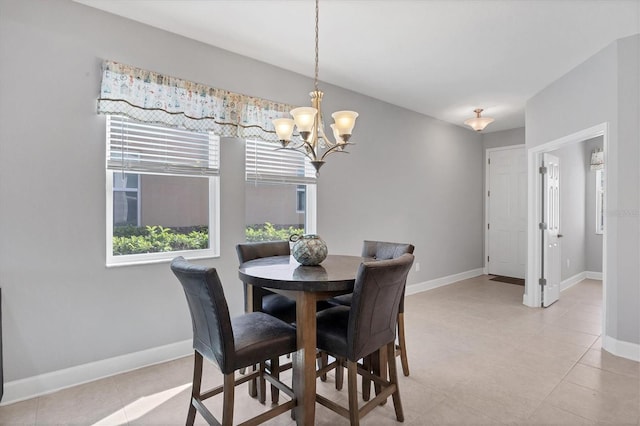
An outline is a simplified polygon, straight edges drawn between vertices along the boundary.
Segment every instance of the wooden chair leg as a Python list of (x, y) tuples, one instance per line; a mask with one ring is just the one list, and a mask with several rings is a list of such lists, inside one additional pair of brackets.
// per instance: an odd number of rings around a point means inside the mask
[[(250, 396), (254, 398), (258, 396), (257, 382), (256, 379), (253, 379), (248, 382), (248, 390), (249, 396)], [(256, 370), (256, 365), (252, 366), (252, 371)]]
[(193, 378), (192, 387), (191, 398), (189, 402), (189, 408), (186, 423), (187, 426), (192, 426), (195, 421), (196, 412), (196, 408), (192, 401), (194, 397), (199, 399), (200, 395), (202, 378), (203, 358), (201, 354), (197, 352), (194, 352), (194, 361)]
[[(318, 361), (319, 367), (320, 370), (328, 365), (328, 354), (323, 351), (320, 353), (320, 357)], [(320, 376), (321, 381), (326, 382), (327, 378), (327, 377), (326, 373)]]
[(232, 426), (233, 422), (234, 401), (235, 381), (234, 373), (224, 374), (223, 391), (223, 407), (222, 422), (222, 426)]
[[(363, 376), (362, 377), (362, 395), (364, 401), (369, 401), (371, 392), (371, 381)], [(372, 372), (372, 364), (370, 355), (363, 358), (363, 369), (367, 371)]]
[(404, 376), (409, 376), (409, 368), (407, 356), (406, 345), (405, 333), (404, 320), (404, 313), (398, 313), (398, 337), (399, 349), (402, 367), (402, 369)]
[(357, 391), (357, 362), (353, 362), (349, 360), (347, 361), (348, 387), (348, 392), (349, 410), (350, 422), (351, 426), (358, 426), (359, 424), (358, 394)]
[(401, 402), (398, 381), (396, 364), (395, 349), (395, 342), (392, 342), (387, 345), (387, 360), (389, 375), (389, 380), (392, 385), (395, 385), (395, 390), (392, 395), (392, 398), (396, 415), (396, 417), (399, 422), (403, 422), (404, 420), (403, 410)]
[[(271, 374), (277, 379), (279, 379), (280, 368), (279, 363), (279, 358), (275, 358), (270, 360), (270, 366)], [(276, 386), (272, 384), (271, 387), (271, 398), (272, 404), (277, 404), (279, 400), (279, 390)]]
[(258, 388), (257, 393), (258, 399), (261, 404), (265, 404), (266, 400), (266, 382), (264, 376), (266, 367), (264, 362), (262, 362), (259, 366), (260, 373), (258, 379)]
[(335, 371), (335, 386), (337, 390), (342, 390), (343, 386), (344, 378), (344, 371), (343, 364), (344, 360), (340, 359), (337, 359), (338, 363), (336, 368)]
[[(381, 355), (380, 349), (370, 354), (371, 363), (370, 370), (374, 375), (384, 378), (381, 372), (384, 371), (384, 367), (380, 364), (385, 361)], [(380, 384), (374, 383), (375, 396), (376, 395), (380, 394), (382, 388)]]

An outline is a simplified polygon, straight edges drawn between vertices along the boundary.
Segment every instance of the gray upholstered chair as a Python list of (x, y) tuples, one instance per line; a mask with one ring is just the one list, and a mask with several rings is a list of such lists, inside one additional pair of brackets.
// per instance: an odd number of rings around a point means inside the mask
[[(263, 288), (253, 287), (249, 295), (247, 283), (243, 283), (245, 299), (245, 310), (248, 306), (250, 297), (254, 298), (252, 299), (254, 310), (258, 310), (267, 313), (280, 319), (288, 323), (293, 323), (296, 319), (296, 305), (295, 301), (282, 295), (277, 294)], [(290, 255), (290, 247), (288, 241), (269, 241), (267, 242), (241, 243), (236, 245), (236, 250), (238, 258), (240, 264), (255, 259), (274, 256)]]
[[(339, 364), (345, 359), (347, 366), (348, 396), (349, 408), (342, 407), (321, 395), (316, 395), (316, 401), (343, 416), (349, 418), (352, 425), (358, 425), (361, 417), (392, 396), (397, 420), (403, 421), (403, 413), (398, 385), (395, 352), (396, 322), (399, 308), (404, 291), (406, 279), (414, 259), (412, 254), (407, 253), (393, 259), (365, 262), (360, 265), (356, 278), (350, 306), (342, 305), (327, 309), (317, 314), (317, 348), (337, 358), (332, 364)], [(358, 360), (365, 358), (380, 350), (387, 350), (387, 365), (380, 366), (380, 370), (389, 370), (389, 381), (358, 364)], [(358, 408), (357, 383), (357, 373), (368, 380), (372, 380), (380, 389), (377, 395), (362, 407)], [(325, 369), (332, 369), (331, 363)], [(317, 374), (322, 374), (322, 368)]]
[[(411, 244), (390, 242), (374, 241), (364, 240), (361, 257), (370, 258), (377, 260), (383, 260), (396, 258), (406, 253), (413, 254), (415, 247)], [(409, 376), (409, 370), (406, 346), (404, 319), (404, 289), (403, 296), (400, 303), (398, 318), (398, 341), (395, 350), (395, 355), (401, 358), (402, 369), (405, 376)], [(338, 305), (351, 306), (352, 293), (331, 298), (328, 302)], [(336, 368), (336, 389), (342, 389), (342, 371), (340, 367)], [(366, 385), (362, 396), (368, 400), (368, 391)]]
[[(274, 293), (265, 288), (253, 287), (250, 292), (247, 284), (243, 283), (245, 299), (245, 309), (247, 309), (250, 297), (254, 310), (259, 310), (281, 319), (286, 322), (293, 323), (296, 321), (296, 301), (282, 295)], [(290, 255), (290, 247), (288, 241), (270, 241), (264, 242), (241, 243), (236, 246), (237, 255), (240, 264), (251, 260), (273, 256)], [(333, 306), (334, 305), (324, 300), (317, 303), (317, 312)], [(275, 404), (278, 400), (278, 389), (272, 386), (272, 399)], [(283, 371), (292, 366), (288, 364), (281, 366), (274, 364), (269, 367), (275, 370), (278, 368)], [(326, 355), (321, 360), (318, 365), (326, 365)], [(250, 395), (255, 396), (256, 392), (250, 387)], [(326, 375), (321, 379), (326, 380)]]
[[(296, 405), (292, 390), (278, 379), (277, 375), (270, 374), (265, 367), (265, 361), (296, 350), (296, 332), (293, 326), (270, 315), (260, 312), (250, 313), (231, 319), (221, 283), (215, 268), (210, 268), (190, 263), (180, 256), (171, 262), (171, 268), (183, 287), (191, 316), (193, 329), (194, 365), (191, 399), (186, 424), (193, 425), (197, 411), (210, 424), (220, 424), (205, 406), (202, 401), (223, 392), (223, 402), (222, 425), (233, 425), (234, 387), (253, 379), (259, 380), (260, 384), (259, 401), (265, 403), (265, 378), (289, 395), (292, 399), (271, 409), (252, 419), (252, 424), (258, 424), (292, 409)], [(224, 375), (223, 385), (207, 391), (201, 391), (203, 358), (217, 364)], [(234, 371), (257, 364), (259, 369), (236, 380)]]

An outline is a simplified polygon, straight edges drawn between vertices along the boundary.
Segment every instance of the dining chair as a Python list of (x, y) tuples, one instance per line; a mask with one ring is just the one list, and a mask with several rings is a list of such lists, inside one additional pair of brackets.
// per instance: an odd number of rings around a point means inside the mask
[[(403, 295), (406, 278), (414, 259), (413, 254), (407, 253), (393, 259), (363, 262), (358, 269), (350, 306), (340, 305), (317, 313), (317, 348), (333, 356), (337, 360), (325, 367), (326, 371), (345, 360), (347, 367), (348, 409), (321, 395), (316, 395), (316, 402), (349, 419), (352, 425), (358, 425), (361, 418), (378, 405), (385, 402), (391, 396), (398, 421), (404, 421), (397, 376), (395, 350), (396, 324), (399, 307)], [(387, 350), (386, 364), (379, 369), (389, 371), (389, 380), (364, 368), (357, 362), (380, 350)], [(357, 374), (378, 385), (380, 389), (377, 395), (361, 407), (358, 406), (357, 382)], [(323, 373), (323, 368), (317, 371), (318, 376)]]
[[(361, 256), (365, 258), (371, 258), (375, 260), (383, 260), (396, 258), (406, 253), (413, 254), (415, 248), (412, 244), (365, 240), (363, 244)], [(400, 357), (404, 376), (409, 376), (409, 368), (406, 348), (406, 344), (404, 320), (404, 289), (403, 294), (400, 304), (397, 322), (398, 332), (397, 341), (394, 354)], [(330, 299), (329, 303), (340, 305), (351, 306), (352, 294), (341, 295)], [(336, 366), (336, 388), (341, 390), (343, 381), (343, 372), (341, 366)], [(363, 395), (364, 399), (368, 400), (368, 388), (365, 384)]]
[[(288, 401), (280, 404), (249, 420), (253, 424), (260, 424), (276, 416), (293, 409), (296, 403), (292, 389), (280, 381), (277, 373), (270, 373), (265, 366), (266, 360), (277, 358), (296, 349), (296, 329), (284, 321), (262, 312), (256, 312), (230, 318), (228, 307), (220, 280), (216, 269), (193, 264), (178, 256), (171, 263), (171, 269), (183, 287), (192, 320), (194, 356), (194, 365), (191, 397), (186, 424), (193, 425), (197, 411), (210, 424), (232, 425), (234, 412), (234, 394), (235, 386), (256, 378), (260, 382), (259, 401), (264, 404), (266, 388), (265, 379), (292, 398)], [(223, 385), (205, 391), (201, 391), (203, 362), (204, 358), (213, 363), (217, 364), (224, 376)], [(203, 401), (223, 392), (222, 424), (220, 423), (204, 405)], [(259, 365), (259, 369), (237, 379), (234, 371), (253, 365)]]
[[(258, 287), (250, 287), (245, 283), (243, 283), (245, 303), (245, 310), (247, 310), (250, 297), (254, 310), (260, 309), (262, 311), (289, 323), (294, 323), (296, 320), (296, 301), (287, 297), (273, 292), (267, 289)], [(255, 259), (277, 256), (290, 255), (290, 246), (288, 241), (269, 241), (265, 242), (259, 242), (241, 243), (236, 245), (236, 250), (238, 258), (240, 264)], [(317, 311), (325, 309), (334, 305), (326, 301), (318, 301), (317, 306)], [(292, 367), (289, 363), (282, 366), (269, 364), (270, 369), (275, 369), (280, 368), (280, 372)], [(272, 386), (272, 402), (278, 403), (278, 389)], [(319, 366), (326, 365), (327, 361), (326, 354), (320, 354)], [(256, 397), (256, 392), (254, 386), (250, 386), (250, 395)], [(321, 378), (326, 381), (326, 374)]]
[[(245, 311), (249, 305), (249, 298), (252, 297), (253, 306), (254, 310), (260, 310), (278, 318), (288, 323), (293, 323), (296, 319), (296, 304), (294, 300), (282, 295), (274, 293), (266, 289), (257, 287), (251, 287), (250, 292), (247, 284), (243, 283), (244, 291)], [(255, 259), (275, 256), (290, 255), (290, 247), (288, 241), (268, 241), (264, 242), (241, 243), (236, 245), (236, 250), (238, 258), (240, 264)]]

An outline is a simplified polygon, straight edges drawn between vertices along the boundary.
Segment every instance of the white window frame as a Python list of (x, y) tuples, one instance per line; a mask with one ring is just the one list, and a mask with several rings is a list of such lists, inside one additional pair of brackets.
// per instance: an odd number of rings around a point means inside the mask
[[(209, 247), (206, 249), (134, 254), (118, 255), (113, 255), (113, 200), (114, 188), (113, 184), (114, 174), (119, 171), (105, 167), (106, 177), (106, 266), (110, 267), (168, 262), (179, 255), (189, 259), (215, 258), (220, 256), (220, 176), (202, 176), (201, 179), (208, 179), (209, 202), (208, 207), (208, 217)], [(185, 177), (198, 177), (179, 173), (159, 173), (125, 170), (126, 172), (141, 175), (155, 175)], [(106, 124), (107, 130), (107, 158), (109, 158), (109, 117), (107, 116)], [(141, 193), (138, 191), (138, 203), (140, 204)], [(216, 136), (211, 134), (211, 138), (219, 138)], [(140, 208), (137, 213), (140, 215)]]
[[(249, 182), (279, 184), (289, 184), (304, 185), (306, 188), (305, 192), (306, 196), (305, 229), (305, 233), (309, 234), (316, 233), (317, 219), (317, 183), (315, 170), (307, 158), (303, 156), (303, 159), (298, 166), (304, 167), (304, 175), (296, 174), (291, 168), (283, 167), (277, 168), (263, 172), (258, 163), (247, 164), (245, 155), (245, 181)], [(279, 144), (271, 143), (273, 147), (269, 154), (276, 156), (280, 153), (284, 155), (281, 161), (287, 161), (287, 157), (293, 155), (293, 151), (279, 149)], [(264, 148), (270, 143), (251, 140), (247, 140), (245, 144), (251, 144), (255, 143), (254, 148), (261, 146)], [(259, 150), (254, 154), (259, 156)], [(297, 206), (297, 195), (296, 193), (296, 208)], [(250, 145), (247, 145), (247, 149), (250, 149)], [(298, 185), (295, 190), (298, 191)]]

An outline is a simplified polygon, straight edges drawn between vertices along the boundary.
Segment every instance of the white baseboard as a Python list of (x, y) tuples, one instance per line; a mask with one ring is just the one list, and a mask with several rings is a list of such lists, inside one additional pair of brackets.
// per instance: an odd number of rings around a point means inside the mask
[(3, 399), (0, 406), (46, 394), (66, 388), (121, 373), (183, 357), (193, 353), (192, 339), (187, 340), (128, 354), (76, 366), (39, 375), (5, 383)]
[(598, 280), (602, 281), (603, 279), (603, 277), (602, 272), (595, 272), (587, 271), (586, 274), (586, 278), (589, 279)]
[(573, 286), (584, 280), (586, 277), (586, 272), (582, 272), (562, 281), (560, 285), (560, 291), (564, 291)]
[(479, 276), (483, 275), (483, 268), (478, 268), (473, 270), (472, 270), (424, 282), (408, 285), (406, 288), (405, 295), (410, 295), (419, 293), (454, 283), (455, 282)]
[(618, 340), (611, 337), (604, 335), (602, 341), (602, 348), (613, 355), (632, 360), (633, 361), (640, 362), (640, 345), (638, 344)]

